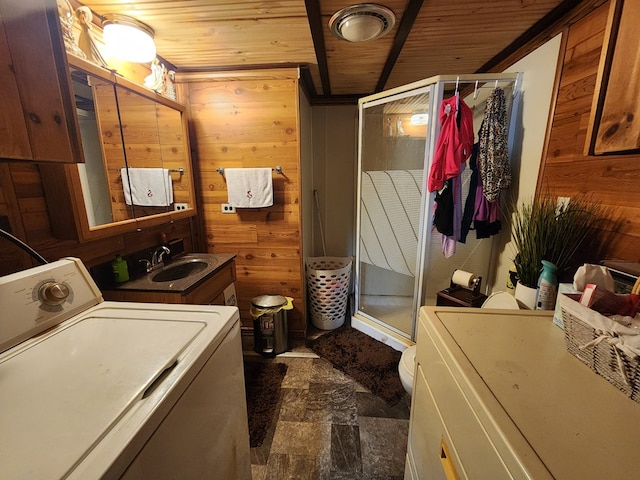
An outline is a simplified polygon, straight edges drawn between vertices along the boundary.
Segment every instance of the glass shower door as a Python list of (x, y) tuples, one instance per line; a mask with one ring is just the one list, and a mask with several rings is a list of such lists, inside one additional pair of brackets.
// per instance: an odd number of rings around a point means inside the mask
[(420, 271), (421, 234), (424, 198), (425, 156), (428, 135), (431, 87), (424, 88), (369, 102), (361, 106), (359, 173), (358, 236), (356, 274), (356, 309), (358, 313), (408, 338), (412, 337)]

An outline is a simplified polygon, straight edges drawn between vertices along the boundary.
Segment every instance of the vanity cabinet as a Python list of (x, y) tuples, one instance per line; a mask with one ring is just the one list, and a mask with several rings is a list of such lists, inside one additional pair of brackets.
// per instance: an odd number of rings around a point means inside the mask
[(1, 0), (0, 5), (0, 86), (3, 98), (0, 113), (0, 157), (8, 159), (74, 163), (83, 161), (78, 128), (71, 91), (67, 82), (65, 53), (58, 21), (56, 3), (45, 0)]
[(635, 478), (640, 470), (640, 460), (637, 454), (637, 433), (640, 426), (640, 405), (630, 399), (566, 351), (563, 331), (552, 322), (553, 312), (456, 308), (450, 307), (422, 307), (419, 318), (415, 375), (414, 379), (405, 480), (470, 479), (517, 479), (598, 480), (606, 478)]
[(123, 289), (103, 290), (104, 300), (178, 304), (176, 303), (207, 305), (213, 304), (218, 305), (224, 305), (223, 291), (236, 281), (235, 261), (231, 260), (223, 265), (197, 285), (184, 292), (159, 291), (147, 290), (127, 290)]

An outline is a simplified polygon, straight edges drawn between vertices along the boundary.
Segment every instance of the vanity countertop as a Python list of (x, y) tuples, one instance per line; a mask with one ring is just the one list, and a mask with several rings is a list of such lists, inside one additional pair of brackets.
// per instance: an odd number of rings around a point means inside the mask
[[(211, 277), (235, 259), (236, 255), (232, 254), (188, 253), (174, 258), (162, 267), (143, 276), (105, 289), (116, 291), (159, 292), (187, 294), (188, 293)], [(154, 281), (153, 278), (157, 275), (175, 266), (196, 261), (202, 261), (208, 264), (202, 270), (192, 273), (182, 278), (166, 281)]]

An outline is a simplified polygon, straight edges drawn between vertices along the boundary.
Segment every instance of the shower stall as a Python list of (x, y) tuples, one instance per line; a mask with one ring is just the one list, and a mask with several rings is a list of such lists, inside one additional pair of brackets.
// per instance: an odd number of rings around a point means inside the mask
[[(486, 100), (496, 87), (503, 89), (507, 100), (508, 138), (511, 143), (519, 96), (520, 74), (483, 74), (435, 77), (362, 98), (359, 102), (358, 169), (355, 274), (355, 309), (352, 319), (352, 326), (400, 349), (414, 339), (417, 315), (420, 305), (435, 305), (437, 292), (449, 286), (453, 270), (458, 269), (470, 271), (484, 279), (489, 278), (495, 255), (492, 238), (477, 240), (474, 232), (470, 232), (465, 243), (457, 242), (455, 254), (447, 258), (443, 255), (441, 234), (432, 227), (435, 193), (426, 191), (427, 180), (440, 129), (439, 108), (443, 100), (457, 94), (473, 110), (475, 138), (484, 117)], [(467, 168), (462, 173), (462, 199), (467, 196), (471, 171)]]

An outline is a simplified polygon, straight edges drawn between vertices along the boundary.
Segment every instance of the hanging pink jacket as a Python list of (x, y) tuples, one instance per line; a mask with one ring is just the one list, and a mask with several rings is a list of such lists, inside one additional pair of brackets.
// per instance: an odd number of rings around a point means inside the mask
[[(430, 192), (442, 189), (446, 180), (455, 177), (459, 174), (461, 164), (465, 162), (471, 153), (474, 141), (473, 120), (473, 112), (462, 99), (455, 95), (442, 101), (440, 112), (440, 118), (441, 128), (437, 143), (436, 149), (429, 176), (427, 188)], [(456, 119), (456, 114), (459, 109), (459, 128)]]

